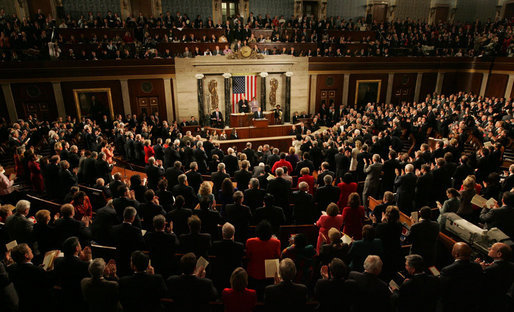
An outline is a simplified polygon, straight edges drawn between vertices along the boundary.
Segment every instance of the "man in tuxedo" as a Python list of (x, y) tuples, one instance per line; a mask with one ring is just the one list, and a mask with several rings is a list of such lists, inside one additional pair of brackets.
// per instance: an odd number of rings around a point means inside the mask
[(162, 165), (162, 161), (161, 160), (157, 160), (153, 157), (148, 158), (148, 164), (145, 169), (148, 178), (148, 182), (147, 184), (148, 188), (155, 190), (157, 189), (157, 185), (164, 175), (165, 171)]
[(214, 242), (210, 253), (215, 257), (213, 264), (213, 279), (219, 292), (225, 288), (229, 288), (230, 286), (229, 280), (232, 273), (237, 267), (242, 267), (242, 259), (245, 254), (243, 244), (234, 240), (236, 230), (233, 225), (227, 222), (222, 226), (222, 240)]
[(419, 212), (419, 222), (412, 225), (409, 235), (409, 239), (412, 244), (410, 251), (411, 254), (419, 254), (424, 260), (425, 266), (431, 266), (436, 264), (436, 258), (437, 242), (439, 235), (439, 224), (435, 221), (430, 220), (432, 212), (429, 206), (424, 206)]
[(166, 285), (161, 275), (155, 274), (152, 266), (150, 265), (148, 256), (141, 251), (137, 250), (130, 254), (130, 266), (134, 274), (121, 277), (119, 281), (119, 294), (121, 303), (124, 311), (132, 312), (141, 311), (160, 311), (160, 299), (166, 296), (167, 290)]
[(171, 191), (175, 197), (180, 195), (184, 197), (185, 201), (185, 206), (188, 208), (193, 208), (195, 207), (198, 200), (197, 201), (197, 196), (196, 196), (192, 187), (187, 185), (187, 177), (185, 174), (181, 174), (178, 178), (178, 184), (173, 187)]
[(364, 159), (365, 164), (364, 167), (364, 172), (366, 175), (363, 192), (362, 196), (365, 209), (368, 207), (368, 196), (371, 196), (375, 198), (379, 196), (378, 195), (380, 190), (380, 179), (381, 177), (383, 164), (380, 161), (380, 155), (375, 153), (372, 157), (372, 164), (369, 164), (368, 160)]
[[(275, 285), (270, 285), (265, 288), (264, 300), (265, 310), (268, 311), (273, 311), (280, 312), (288, 310), (293, 311), (303, 311), (305, 308), (308, 291), (306, 285), (294, 283), (296, 276), (296, 267), (294, 261), (286, 257), (285, 259), (281, 260), (279, 265), (280, 279), (275, 281)], [(287, 296), (288, 300), (284, 300)]]
[(262, 111), (260, 105), (254, 113), (254, 119), (260, 119), (264, 118), (264, 115)]
[(30, 202), (26, 200), (19, 200), (16, 205), (16, 213), (8, 217), (5, 221), (5, 229), (9, 237), (9, 241), (16, 240), (18, 244), (23, 243), (31, 244), (33, 239), (32, 235), (33, 231), (33, 222), (27, 219), (29, 213), (30, 207)]
[(356, 311), (391, 311), (390, 295), (390, 291), (386, 283), (378, 277), (382, 270), (383, 263), (379, 256), (374, 255), (370, 255), (366, 257), (363, 265), (364, 269), (363, 273), (354, 271), (350, 272), (348, 278), (356, 281), (357, 285), (357, 307)]
[(217, 167), (217, 171), (212, 173), (211, 176), (211, 180), (213, 183), (213, 187), (212, 192), (213, 194), (217, 194), (220, 188), (222, 183), (225, 178), (230, 178), (230, 177), (226, 172), (224, 163), (219, 163)]
[(249, 103), (245, 96), (246, 95), (242, 95), (242, 97), (239, 101), (238, 103), (239, 113), (248, 113), (249, 111)]
[(415, 193), (415, 189), (417, 178), (413, 171), (414, 171), (414, 166), (411, 164), (407, 164), (405, 167), (405, 172), (402, 176), (397, 168), (396, 171), (396, 177), (394, 181), (394, 185), (396, 189), (397, 197), (397, 204), (400, 210), (405, 213), (409, 215), (412, 210), (413, 212), (413, 204)]
[(89, 262), (91, 259), (91, 249), (87, 246), (82, 250), (79, 239), (73, 236), (66, 239), (61, 247), (65, 257), (57, 257), (54, 262), (54, 273), (57, 279), (57, 283), (62, 289), (63, 300), (62, 304), (62, 308), (66, 310), (74, 310), (85, 311), (85, 309), (81, 309), (78, 307), (84, 307), (84, 301), (82, 295), (80, 284), (82, 279), (88, 277), (88, 270)]
[(132, 252), (143, 249), (144, 245), (141, 229), (133, 225), (137, 213), (135, 207), (126, 207), (123, 213), (123, 223), (112, 227), (112, 232), (113, 242), (116, 247), (119, 254), (118, 271), (120, 276), (126, 275), (130, 273), (130, 260)]
[(215, 111), (212, 113), (210, 118), (211, 120), (211, 125), (215, 128), (223, 128), (224, 126), (223, 116), (218, 107), (216, 107)]
[(326, 174), (323, 179), (324, 185), (318, 188), (315, 194), (315, 201), (318, 205), (318, 210), (321, 210), (325, 211), (327, 207), (330, 203), (337, 203), (339, 198), (340, 193), (340, 189), (336, 186), (332, 185), (333, 180), (333, 176)]
[(411, 311), (415, 306), (417, 311), (426, 312), (431, 312), (436, 311), (440, 289), (439, 281), (437, 277), (425, 273), (425, 263), (422, 256), (415, 254), (406, 256), (405, 267), (409, 275), (409, 277), (400, 285), (399, 289), (394, 289), (394, 294), (397, 298), (398, 306), (400, 312)]
[(275, 203), (283, 209), (286, 213), (286, 217), (291, 221), (292, 214), (289, 208), (289, 204), (288, 200), (291, 189), (291, 182), (283, 178), (284, 171), (283, 168), (276, 168), (276, 178), (270, 181), (269, 182), (267, 188), (267, 192), (272, 195), (273, 195), (275, 199)]
[(53, 306), (48, 302), (50, 297), (53, 284), (53, 279), (51, 274), (42, 268), (33, 264), (32, 261), (34, 256), (30, 247), (26, 243), (22, 243), (11, 249), (11, 256), (15, 263), (7, 268), (9, 279), (13, 283), (19, 298), (19, 312), (26, 312), (38, 311), (47, 312), (54, 311)]
[(293, 193), (293, 202), (294, 206), (293, 211), (293, 218), (295, 224), (313, 224), (319, 216), (319, 213), (315, 209), (314, 205), (313, 196), (309, 192), (309, 185), (305, 182), (301, 182), (299, 185), (299, 190), (294, 192)]
[(482, 303), (484, 296), (484, 281), (482, 269), (479, 264), (471, 261), (471, 256), (472, 250), (470, 246), (463, 242), (459, 242), (453, 245), (452, 254), (455, 261), (441, 270), (440, 280), (441, 284), (441, 301), (444, 312), (455, 311), (481, 311)]
[(178, 160), (174, 162), (172, 167), (168, 167), (165, 172), (165, 176), (167, 181), (168, 181), (168, 190), (171, 190), (174, 186), (178, 184), (178, 176), (184, 173), (181, 168), (182, 168), (182, 163)]
[(183, 274), (169, 277), (166, 282), (168, 289), (168, 293), (173, 300), (177, 311), (209, 311), (209, 301), (217, 299), (217, 291), (210, 279), (205, 278), (205, 267), (197, 267), (197, 258), (194, 253), (187, 253), (181, 257), (179, 266)]

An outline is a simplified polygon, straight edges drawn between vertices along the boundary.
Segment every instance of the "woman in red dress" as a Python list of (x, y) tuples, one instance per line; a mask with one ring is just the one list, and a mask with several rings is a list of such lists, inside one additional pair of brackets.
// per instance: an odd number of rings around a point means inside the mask
[(343, 208), (347, 206), (348, 198), (350, 194), (357, 191), (357, 187), (358, 187), (357, 183), (353, 182), (352, 183), (353, 177), (351, 173), (347, 173), (342, 177), (342, 182), (337, 185), (339, 187), (340, 191), (340, 195), (338, 203), (338, 206), (341, 212)]
[(44, 189), (44, 184), (43, 177), (41, 173), (41, 169), (40, 164), (35, 154), (32, 154), (28, 163), (28, 167), (30, 172), (30, 179), (33, 189), (38, 192), (42, 192)]
[(328, 233), (331, 228), (335, 228), (339, 230), (341, 229), (343, 222), (343, 218), (341, 214), (339, 214), (339, 207), (334, 203), (332, 203), (327, 206), (326, 214), (321, 215), (319, 219), (316, 223), (316, 225), (319, 229), (319, 233), (318, 238), (316, 250), (318, 254), (322, 245), (328, 240)]
[(312, 195), (314, 196), (314, 188), (315, 180), (313, 176), (311, 175), (310, 174), (310, 169), (306, 167), (300, 169), (301, 178), (300, 176), (298, 179), (298, 184), (302, 183), (300, 182), (305, 182), (309, 185), (309, 189), (308, 192)]
[(146, 165), (148, 163), (148, 159), (155, 156), (155, 153), (153, 147), (151, 146), (151, 142), (150, 140), (146, 140), (144, 144), (145, 161)]
[(348, 206), (343, 209), (342, 217), (343, 221), (343, 233), (351, 237), (355, 240), (360, 240), (362, 237), (362, 230), (365, 214), (364, 208), (361, 204), (359, 194), (355, 192), (351, 193), (348, 199)]
[(230, 279), (231, 288), (225, 288), (222, 293), (222, 299), (224, 304), (225, 312), (249, 312), (253, 311), (255, 306), (257, 302), (257, 298), (256, 291), (251, 289), (247, 289), (248, 283), (248, 275), (246, 271), (242, 268), (238, 266), (233, 272)]
[(75, 213), (74, 218), (78, 220), (85, 221), (87, 224), (92, 217), (92, 206), (88, 197), (83, 191), (78, 191), (73, 197), (73, 199), (71, 203), (75, 209)]
[(106, 160), (108, 164), (113, 164), (114, 148), (113, 146), (106, 142), (104, 142), (101, 150), (106, 156)]

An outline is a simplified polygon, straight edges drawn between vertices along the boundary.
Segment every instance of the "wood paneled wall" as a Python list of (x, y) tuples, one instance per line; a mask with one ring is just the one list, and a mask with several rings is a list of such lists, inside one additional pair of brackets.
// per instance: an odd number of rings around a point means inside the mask
[(24, 84), (21, 83), (17, 84), (12, 84), (11, 87), (12, 92), (16, 106), (17, 113), (19, 118), (25, 118), (30, 114), (37, 114), (40, 120), (55, 120), (57, 117), (57, 109), (52, 84), (50, 83), (30, 83)]
[(489, 75), (485, 96), (490, 97), (504, 97), (507, 84), (508, 80), (508, 75), (504, 74), (492, 74), (490, 75)]
[(470, 91), (477, 94), (480, 92), (481, 85), (483, 74), (481, 73), (471, 73), (453, 72), (445, 73), (443, 82), (442, 91), (443, 94), (447, 94), (460, 91)]
[(166, 105), (165, 101), (164, 80), (162, 79), (148, 79), (146, 80), (138, 79), (136, 80), (129, 80), (128, 83), (130, 95), (131, 109), (133, 113), (138, 111), (138, 98), (156, 98), (159, 104), (159, 114), (162, 118), (166, 119)]
[(353, 106), (355, 105), (356, 85), (358, 80), (381, 80), (381, 88), (380, 92), (379, 101), (381, 103), (385, 101), (386, 94), (387, 90), (388, 76), (387, 74), (353, 74), (355, 75), (350, 75), (349, 88), (348, 105)]
[(419, 101), (423, 101), (426, 97), (429, 94), (431, 94), (435, 91), (437, 79), (437, 73), (423, 73), (422, 78), (420, 90)]
[(394, 104), (401, 104), (402, 101), (412, 102), (414, 99), (416, 83), (417, 75), (416, 73), (399, 73), (394, 75), (391, 102)]
[(340, 74), (334, 75), (317, 75), (317, 83), (315, 111), (317, 112), (321, 106), (322, 91), (333, 90), (334, 94), (335, 92), (334, 99), (335, 99), (334, 104), (336, 108), (342, 104), (342, 99), (344, 79), (344, 75)]

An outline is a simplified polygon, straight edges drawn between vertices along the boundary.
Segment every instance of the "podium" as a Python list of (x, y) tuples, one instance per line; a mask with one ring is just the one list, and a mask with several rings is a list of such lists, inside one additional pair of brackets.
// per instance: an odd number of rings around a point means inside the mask
[(258, 119), (252, 119), (252, 123), (255, 128), (264, 128), (268, 127), (269, 123), (269, 120), (265, 118), (260, 118)]
[(233, 127), (247, 127), (251, 125), (251, 119), (254, 115), (249, 113), (248, 114), (242, 113), (232, 113), (230, 116), (230, 126)]

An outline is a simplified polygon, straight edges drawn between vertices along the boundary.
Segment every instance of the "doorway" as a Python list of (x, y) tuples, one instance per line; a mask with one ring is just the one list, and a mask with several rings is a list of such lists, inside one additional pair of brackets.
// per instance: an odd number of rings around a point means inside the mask
[(137, 105), (137, 114), (140, 115), (146, 114), (146, 116), (148, 116), (157, 112), (159, 112), (159, 98), (154, 96), (155, 97), (137, 97), (136, 103)]
[(223, 0), (221, 9), (222, 11), (222, 21), (225, 22), (236, 16), (238, 14), (239, 10), (238, 6), (239, 2), (238, 0)]
[(139, 16), (139, 12), (142, 12), (143, 16), (148, 17), (154, 14), (152, 12), (151, 1), (130, 0), (131, 7), (132, 13), (135, 17)]
[(445, 23), (448, 19), (449, 13), (449, 7), (437, 7), (435, 13), (435, 15), (434, 24), (438, 24), (441, 22)]
[(382, 23), (387, 21), (387, 11), (388, 7), (387, 4), (374, 4), (372, 8), (372, 10), (373, 20), (378, 23)]
[(315, 17), (319, 16), (318, 15), (319, 3), (318, 1), (303, 1), (303, 11), (304, 15), (308, 16), (311, 15)]
[(504, 14), (504, 18), (510, 19), (514, 17), (514, 3), (509, 3), (505, 5)]

